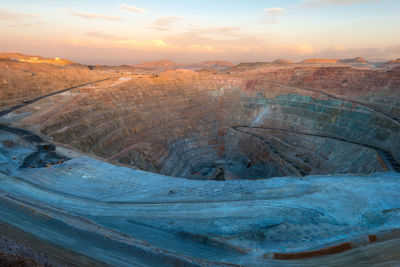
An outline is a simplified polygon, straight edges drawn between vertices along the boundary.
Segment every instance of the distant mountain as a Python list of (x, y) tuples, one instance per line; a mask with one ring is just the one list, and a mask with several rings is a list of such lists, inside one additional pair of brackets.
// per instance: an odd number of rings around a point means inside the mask
[(349, 59), (320, 59), (322, 58), (314, 59), (307, 59), (300, 62), (300, 63), (311, 64), (309, 63), (320, 64), (324, 63), (333, 64), (341, 63), (348, 64), (369, 64), (369, 62), (365, 59), (361, 57), (355, 57), (357, 58)]
[(337, 63), (340, 61), (336, 59), (323, 59), (319, 58), (317, 59), (306, 59), (300, 62), (301, 63), (310, 64), (310, 63), (314, 64), (321, 63)]
[(196, 63), (178, 63), (168, 60), (157, 60), (159, 61), (154, 61), (144, 62), (139, 64), (135, 64), (131, 65), (133, 67), (145, 69), (150, 69), (160, 71), (178, 69), (185, 69), (198, 70), (207, 68), (211, 68), (217, 70), (222, 70), (232, 66), (234, 66), (234, 64), (230, 62), (217, 60), (215, 61), (207, 61)]
[(368, 64), (369, 62), (365, 59), (361, 57), (357, 57), (353, 59), (342, 59), (338, 61), (341, 63), (345, 63), (362, 64)]
[(276, 59), (278, 60), (273, 61), (273, 63), (278, 64), (286, 64), (295, 63), (293, 61), (281, 59)]
[(222, 61), (216, 60), (214, 61), (206, 61), (198, 63), (193, 64), (189, 64), (187, 65), (192, 66), (198, 68), (211, 68), (219, 70), (227, 69), (226, 68), (234, 66), (235, 64), (232, 63), (227, 61)]
[(77, 64), (77, 63), (71, 61), (66, 59), (62, 59), (57, 57), (53, 58), (47, 58), (40, 56), (35, 56), (27, 55), (19, 53), (7, 53), (2, 52), (4, 53), (0, 53), (0, 60), (9, 60), (22, 62), (35, 63), (43, 63), (57, 65), (61, 65), (63, 66)]
[(385, 62), (382, 66), (382, 67), (388, 69), (392, 69), (398, 67), (400, 67), (400, 58), (395, 60), (391, 60), (387, 62)]
[(131, 66), (133, 67), (146, 69), (161, 70), (169, 70), (177, 68), (178, 64), (172, 61), (168, 60), (156, 60), (158, 61), (153, 61), (145, 62), (138, 64), (132, 64)]

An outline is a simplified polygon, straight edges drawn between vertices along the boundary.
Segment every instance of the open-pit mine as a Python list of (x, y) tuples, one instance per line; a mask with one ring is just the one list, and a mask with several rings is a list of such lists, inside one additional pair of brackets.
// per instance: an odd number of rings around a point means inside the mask
[(360, 58), (340, 60), (311, 59), (296, 63), (284, 61), (233, 64), (222, 61), (211, 61), (194, 64), (178, 64), (168, 61), (119, 66), (82, 65), (68, 60), (2, 53), (0, 59), (0, 245), (1, 255), (15, 254), (26, 261), (53, 266), (94, 266), (99, 265), (130, 266), (342, 266), (358, 264), (392, 266), (400, 265), (400, 60), (377, 63)]

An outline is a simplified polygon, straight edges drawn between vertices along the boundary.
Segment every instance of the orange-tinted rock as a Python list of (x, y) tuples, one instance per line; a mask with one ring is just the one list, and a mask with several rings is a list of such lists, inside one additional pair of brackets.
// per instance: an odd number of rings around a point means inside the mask
[(337, 63), (340, 61), (336, 59), (307, 59), (300, 62), (303, 63)]
[(198, 63), (178, 63), (168, 60), (160, 60), (156, 61), (144, 62), (143, 63), (131, 65), (134, 67), (146, 69), (150, 69), (158, 71), (161, 71), (177, 69), (190, 69), (194, 70), (207, 69), (221, 70), (235, 65), (233, 63), (225, 61), (206, 61)]
[(76, 63), (66, 59), (62, 59), (58, 57), (52, 58), (47, 58), (39, 56), (34, 56), (26, 55), (18, 53), (0, 53), (0, 59), (6, 60), (7, 59), (9, 60), (22, 62), (35, 63), (49, 64), (58, 65), (64, 66), (78, 64)]

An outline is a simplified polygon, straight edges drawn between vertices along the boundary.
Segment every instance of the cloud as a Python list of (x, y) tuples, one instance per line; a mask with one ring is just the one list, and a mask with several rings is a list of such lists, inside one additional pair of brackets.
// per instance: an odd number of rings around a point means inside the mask
[(3, 9), (0, 9), (0, 19), (3, 20), (17, 20), (19, 19), (17, 15), (14, 13), (9, 12)]
[(335, 45), (331, 48), (333, 52), (334, 51), (345, 51), (346, 49), (346, 48), (342, 46)]
[(59, 12), (64, 13), (64, 12), (74, 16), (86, 19), (101, 19), (113, 21), (117, 21), (121, 20), (121, 18), (116, 16), (110, 16), (101, 14), (89, 13), (73, 12), (74, 8), (65, 7), (67, 8), (62, 8), (57, 10), (57, 12)]
[(385, 61), (385, 60), (398, 58), (400, 53), (400, 45), (390, 46), (382, 48), (373, 47), (365, 48), (347, 48), (335, 45), (335, 46), (330, 47), (316, 52), (315, 55), (316, 57), (335, 58), (344, 59), (342, 58), (347, 58), (364, 57), (369, 59), (372, 61), (381, 61), (379, 60)]
[(44, 21), (37, 21), (39, 22), (31, 23), (25, 23), (19, 24), (7, 25), (11, 27), (17, 27), (15, 28), (22, 27), (28, 27), (36, 25), (46, 24), (45, 23)]
[(207, 48), (214, 47), (213, 51), (234, 51), (236, 48), (241, 50), (245, 47), (251, 47), (251, 49), (255, 47), (260, 48), (265, 44), (265, 39), (252, 36), (244, 34), (240, 34), (239, 32), (235, 35), (225, 35), (221, 33), (222, 28), (218, 27), (219, 28), (212, 28), (198, 29), (170, 35), (165, 37), (165, 41), (170, 44), (177, 46), (186, 47), (200, 47)]
[(315, 52), (314, 48), (312, 47), (308, 44), (297, 44), (295, 45), (289, 46), (287, 47), (295, 53), (298, 54), (310, 54), (314, 52)]
[(7, 10), (0, 8), (0, 20), (18, 20), (26, 18), (38, 18), (42, 17), (40, 15), (24, 13), (7, 11)]
[(107, 34), (102, 32), (96, 31), (91, 31), (93, 32), (88, 32), (86, 35), (90, 37), (101, 39), (112, 40), (119, 40), (124, 39), (117, 36), (111, 34)]
[(145, 13), (150, 11), (137, 7), (131, 6), (125, 4), (121, 4), (121, 9), (124, 9), (131, 12), (141, 13)]
[[(144, 49), (144, 48), (148, 49), (153, 48), (167, 47), (167, 43), (162, 40), (157, 40), (157, 39), (145, 41), (141, 41), (117, 36), (112, 34), (105, 33), (98, 31), (87, 32), (85, 36), (92, 37), (86, 42), (96, 46), (99, 45), (106, 45), (112, 47), (120, 46)], [(68, 42), (73, 43), (79, 44), (82, 40), (73, 39), (69, 39)], [(102, 39), (100, 41), (94, 39)]]
[(244, 35), (240, 32), (241, 28), (234, 26), (224, 26), (220, 27), (205, 27), (199, 28), (193, 27), (187, 28), (186, 32), (184, 34), (186, 35), (195, 37), (200, 39), (206, 37), (216, 37), (220, 39), (223, 38), (223, 39), (230, 38), (239, 38), (243, 36)]
[(268, 14), (274, 15), (278, 15), (284, 12), (284, 9), (280, 7), (276, 7), (274, 8), (270, 8), (264, 9), (264, 12)]
[(391, 58), (399, 58), (400, 52), (400, 45), (396, 45), (398, 46), (389, 46), (385, 49), (385, 53), (391, 55)]
[(240, 30), (240, 28), (235, 26), (226, 26), (222, 27), (211, 27), (200, 29), (194, 30), (195, 32), (200, 33), (206, 34), (207, 33), (223, 34), (228, 35), (237, 35)]
[(383, 0), (307, 0), (303, 2), (303, 5), (309, 7), (324, 7), (330, 5), (349, 5), (365, 3), (381, 2)]
[(172, 24), (181, 20), (182, 20), (182, 18), (177, 16), (164, 16), (166, 17), (162, 17), (154, 21), (151, 26), (148, 27), (148, 28), (159, 31), (171, 31)]
[(279, 7), (276, 7), (272, 8), (267, 8), (263, 10), (264, 14), (266, 14), (266, 16), (264, 16), (260, 19), (258, 21), (259, 23), (266, 24), (270, 24), (275, 23), (278, 21), (277, 18), (278, 16), (283, 14), (285, 10), (284, 8)]
[(130, 40), (121, 40), (116, 43), (119, 45), (121, 45), (127, 47), (131, 47), (131, 48), (147, 50), (163, 48), (168, 48), (169, 44), (162, 40), (153, 39), (155, 40), (142, 41), (134, 40), (128, 39)]
[(113, 21), (118, 21), (122, 19), (120, 17), (104, 15), (102, 14), (86, 13), (74, 12), (70, 12), (68, 13), (74, 16), (86, 19), (101, 19)]
[(16, 13), (18, 17), (19, 16), (21, 18), (39, 18), (42, 16), (34, 14), (20, 13)]
[(148, 28), (158, 31), (171, 31), (171, 28), (167, 27), (153, 26), (148, 26)]
[(155, 26), (169, 26), (175, 22), (176, 22), (182, 19), (181, 17), (175, 16), (166, 16), (161, 18), (160, 18), (154, 21), (153, 24)]
[(57, 12), (60, 12), (71, 11), (74, 9), (72, 8), (60, 8), (62, 9), (58, 9)]

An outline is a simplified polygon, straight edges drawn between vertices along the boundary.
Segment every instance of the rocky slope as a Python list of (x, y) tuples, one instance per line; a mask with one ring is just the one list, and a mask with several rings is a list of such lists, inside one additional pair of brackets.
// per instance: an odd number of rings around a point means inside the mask
[(216, 70), (222, 70), (235, 65), (231, 62), (215, 60), (217, 61), (207, 61), (196, 63), (178, 63), (168, 60), (161, 60), (157, 61), (144, 62), (139, 64), (130, 65), (133, 67), (145, 69), (149, 69), (159, 71), (171, 70), (176, 69), (186, 69), (197, 70), (201, 69), (208, 68)]
[[(198, 73), (188, 70), (167, 71), (156, 75), (129, 75), (71, 91), (39, 102), (18, 111), (33, 113), (20, 121), (19, 125), (37, 130), (56, 141), (70, 145), (82, 151), (125, 164), (168, 175), (188, 177), (194, 179), (254, 179), (277, 176), (340, 173), (367, 173), (395, 169), (400, 157), (400, 98), (400, 74), (395, 71), (357, 69), (350, 66), (264, 65), (230, 73)], [(393, 161), (394, 167), (384, 163)]]
[(2, 110), (30, 99), (69, 87), (106, 78), (115, 76), (118, 70), (114, 69), (96, 69), (92, 70), (83, 65), (62, 66), (44, 63), (39, 64), (26, 62), (17, 61), (6, 59), (8, 60), (0, 60), (0, 109)]
[(383, 68), (390, 69), (399, 68), (400, 66), (400, 57), (399, 59), (393, 60), (387, 62), (382, 65)]
[(304, 64), (313, 63), (327, 63), (334, 64), (338, 63), (351, 64), (360, 64), (360, 65), (364, 64), (368, 64), (369, 62), (365, 59), (361, 57), (357, 57), (353, 59), (307, 59), (300, 62), (301, 63), (306, 63)]
[(62, 59), (58, 57), (52, 58), (47, 58), (40, 56), (32, 56), (19, 53), (6, 53), (2, 52), (4, 53), (0, 53), (0, 60), (8, 60), (20, 62), (36, 63), (58, 65), (62, 66), (73, 65), (78, 65), (78, 64), (74, 62), (67, 59)]

